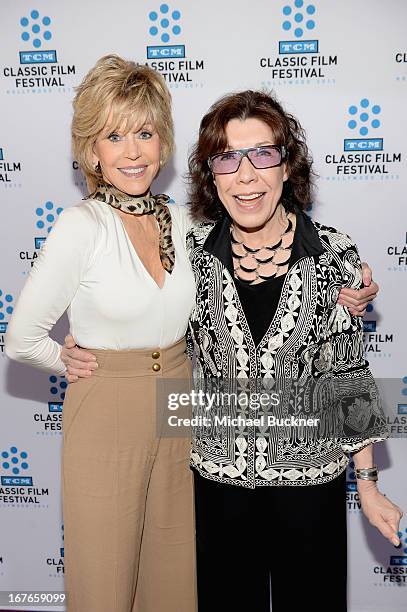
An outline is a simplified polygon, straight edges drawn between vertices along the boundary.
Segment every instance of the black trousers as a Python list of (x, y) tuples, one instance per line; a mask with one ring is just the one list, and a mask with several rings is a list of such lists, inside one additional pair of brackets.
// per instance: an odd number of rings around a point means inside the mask
[(249, 489), (234, 485), (218, 483), (204, 478), (194, 471), (196, 512), (198, 589), (199, 612), (270, 612), (270, 583), (273, 612), (299, 612), (306, 609), (315, 612), (346, 612), (347, 533), (346, 528), (345, 472), (331, 482), (310, 486), (267, 486)]

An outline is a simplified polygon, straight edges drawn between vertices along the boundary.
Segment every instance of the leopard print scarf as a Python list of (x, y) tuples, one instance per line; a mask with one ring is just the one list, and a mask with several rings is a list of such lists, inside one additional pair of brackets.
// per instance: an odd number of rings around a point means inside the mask
[(154, 196), (149, 193), (145, 196), (135, 196), (124, 193), (112, 185), (100, 183), (92, 194), (89, 195), (87, 199), (95, 199), (106, 203), (124, 212), (137, 215), (148, 214), (154, 214), (158, 222), (160, 231), (159, 248), (161, 262), (165, 270), (171, 274), (175, 264), (175, 250), (172, 239), (172, 221), (170, 212), (167, 205), (170, 198), (165, 194), (158, 194)]

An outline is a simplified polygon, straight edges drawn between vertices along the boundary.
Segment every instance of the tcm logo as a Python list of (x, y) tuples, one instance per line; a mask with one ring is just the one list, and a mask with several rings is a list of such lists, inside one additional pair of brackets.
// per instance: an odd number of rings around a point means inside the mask
[(348, 492), (357, 493), (357, 489), (356, 476), (354, 470), (354, 463), (351, 459), (347, 467), (346, 486), (346, 491)]
[(52, 33), (50, 29), (51, 21), (50, 16), (41, 16), (38, 10), (33, 9), (28, 16), (23, 16), (20, 20), (20, 25), (22, 29), (21, 34), (21, 38), (28, 46), (32, 46), (35, 50), (19, 51), (20, 64), (57, 63), (57, 55), (55, 50), (42, 50), (43, 45), (47, 44), (52, 38)]
[[(407, 415), (407, 403), (403, 403), (398, 403), (398, 415)], [(406, 402), (407, 402), (407, 376), (406, 376), (402, 378), (403, 387), (401, 391), (401, 393), (405, 398), (406, 396)]]
[(4, 159), (3, 150), (4, 149), (0, 148), (0, 161), (3, 161)]
[(390, 565), (395, 566), (407, 566), (407, 528), (402, 532), (397, 532), (401, 543), (400, 547), (400, 551), (402, 554), (395, 556), (390, 556)]
[[(44, 230), (48, 234), (50, 233), (56, 220), (60, 214), (63, 210), (63, 207), (54, 208), (54, 203), (48, 200), (43, 207), (38, 207), (35, 212), (36, 216), (36, 225), (37, 229)], [(41, 236), (43, 237), (35, 237), (34, 240), (35, 245), (35, 249), (40, 249), (42, 245), (45, 241), (47, 237)]]
[(185, 58), (185, 46), (182, 44), (177, 44), (177, 39), (181, 32), (180, 20), (181, 14), (179, 10), (171, 10), (168, 4), (161, 4), (158, 11), (151, 11), (148, 16), (150, 25), (149, 29), (149, 33), (152, 38), (160, 44), (147, 46), (147, 59), (180, 59)]
[(360, 100), (359, 105), (351, 105), (348, 109), (348, 118), (347, 127), (359, 136), (355, 138), (349, 138), (344, 140), (344, 151), (383, 151), (383, 138), (367, 137), (370, 134), (374, 134), (374, 130), (378, 129), (381, 125), (379, 117), (382, 108), (376, 104), (371, 104), (367, 97)]
[[(296, 40), (292, 41), (279, 41), (279, 54), (285, 54), (319, 53), (319, 47), (318, 40), (309, 40), (308, 37), (315, 28), (315, 22), (314, 18), (316, 9), (314, 4), (307, 4), (302, 0), (296, 0), (291, 4), (285, 5), (282, 10), (283, 16), (282, 28), (285, 33), (293, 35)], [(299, 40), (306, 36), (307, 40)]]
[(50, 387), (50, 394), (56, 398), (48, 402), (48, 408), (50, 413), (58, 413), (62, 412), (63, 406), (63, 402), (65, 398), (65, 392), (67, 387), (67, 383), (64, 377), (53, 375), (49, 377)]
[(5, 321), (6, 315), (11, 315), (13, 312), (13, 296), (7, 293), (3, 295), (3, 292), (0, 288), (0, 333), (4, 334), (7, 330), (8, 323)]
[(1, 466), (3, 470), (10, 472), (11, 475), (1, 476), (1, 484), (5, 486), (32, 486), (32, 476), (25, 476), (24, 472), (28, 469), (29, 465), (26, 460), (28, 456), (26, 451), (19, 452), (18, 448), (12, 445), (8, 450), (4, 450), (1, 454)]
[[(374, 333), (376, 332), (377, 322), (376, 320), (364, 320), (363, 323), (363, 331), (366, 333), (372, 332)], [(369, 303), (366, 309), (366, 312), (369, 313), (373, 311), (373, 305)]]
[[(63, 545), (64, 543), (64, 524), (62, 524), (61, 527), (61, 534)], [(64, 544), (60, 549), (60, 555), (63, 559), (64, 555)]]

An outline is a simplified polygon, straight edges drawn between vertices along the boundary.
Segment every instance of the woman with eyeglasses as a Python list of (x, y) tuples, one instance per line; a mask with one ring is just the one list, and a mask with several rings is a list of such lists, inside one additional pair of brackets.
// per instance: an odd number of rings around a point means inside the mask
[[(189, 232), (189, 250), (197, 288), (197, 300), (189, 322), (189, 347), (196, 357), (196, 384), (207, 391), (236, 391), (237, 402), (224, 403), (222, 394), (215, 411), (203, 405), (202, 410), (213, 417), (209, 425), (194, 428), (191, 461), (195, 479), (199, 612), (218, 610), (269, 612), (271, 595), (273, 612), (309, 609), (315, 612), (346, 612), (346, 528), (345, 477), (349, 453), (353, 453), (360, 499), (365, 516), (395, 545), (400, 544), (397, 532), (402, 511), (376, 489), (377, 469), (373, 461), (372, 444), (388, 436), (375, 384), (363, 354), (362, 321), (336, 300), (341, 286), (361, 288), (362, 278), (358, 249), (347, 234), (313, 221), (304, 212), (312, 201), (312, 164), (301, 125), (271, 96), (263, 92), (245, 91), (220, 98), (202, 119), (198, 139), (189, 160), (191, 212), (195, 221), (203, 222)], [(260, 390), (266, 403), (258, 404)]]

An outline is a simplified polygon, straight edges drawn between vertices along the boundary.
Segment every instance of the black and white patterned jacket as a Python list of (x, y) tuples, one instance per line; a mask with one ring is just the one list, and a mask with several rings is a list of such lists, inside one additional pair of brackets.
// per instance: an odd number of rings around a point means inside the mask
[(195, 380), (213, 380), (260, 379), (264, 381), (301, 381), (303, 390), (313, 380), (312, 400), (307, 402), (304, 395), (295, 402), (285, 402), (284, 415), (321, 417), (321, 422), (329, 423), (324, 397), (334, 392), (336, 412), (333, 418), (343, 424), (341, 437), (325, 434), (316, 438), (304, 431), (288, 434), (284, 428), (262, 426), (228, 427), (194, 427), (191, 464), (202, 476), (217, 481), (248, 487), (279, 485), (308, 485), (326, 482), (338, 476), (346, 467), (349, 460), (346, 452), (358, 450), (370, 442), (386, 438), (388, 434), (376, 387), (363, 352), (363, 323), (360, 317), (350, 315), (348, 309), (335, 303), (341, 286), (358, 288), (362, 285), (361, 266), (356, 246), (348, 235), (315, 222), (302, 212), (297, 212), (297, 223), (290, 266), (284, 282), (276, 312), (266, 333), (259, 345), (255, 346), (235, 287), (230, 242), (230, 220), (226, 218), (216, 224), (199, 224), (188, 233), (188, 248), (197, 288), (196, 304), (190, 319), (188, 335), (188, 350), (195, 359)]

